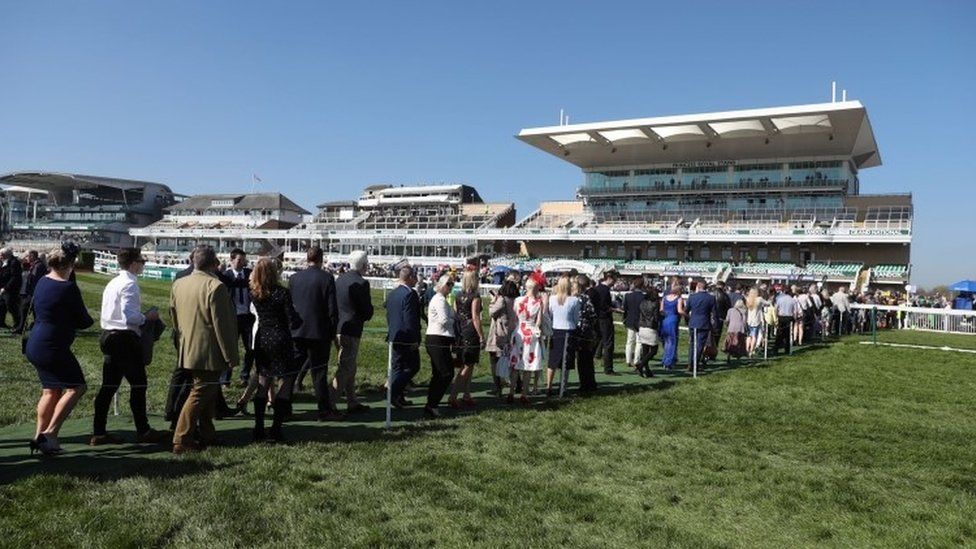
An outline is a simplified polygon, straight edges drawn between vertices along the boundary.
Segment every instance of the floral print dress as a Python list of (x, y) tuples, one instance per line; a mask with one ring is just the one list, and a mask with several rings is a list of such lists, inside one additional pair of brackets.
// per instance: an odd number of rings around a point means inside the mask
[(541, 340), (541, 331), (540, 326), (543, 303), (541, 297), (522, 296), (516, 299), (514, 306), (518, 323), (512, 335), (510, 350), (510, 364), (513, 369), (527, 371), (541, 371), (544, 366), (543, 346)]

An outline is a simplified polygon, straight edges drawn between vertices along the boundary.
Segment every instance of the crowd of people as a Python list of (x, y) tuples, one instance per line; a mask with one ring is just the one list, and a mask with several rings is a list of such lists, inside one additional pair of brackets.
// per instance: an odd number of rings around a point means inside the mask
[[(549, 280), (541, 273), (509, 272), (497, 290), (482, 292), (483, 270), (475, 263), (466, 268), (443, 270), (424, 281), (409, 264), (397, 267), (397, 284), (384, 301), (392, 373), (387, 381), (391, 406), (399, 408), (414, 406), (408, 397), (421, 366), (421, 349), (430, 357), (431, 377), (422, 406), (425, 418), (440, 418), (443, 401), (451, 409), (473, 408), (472, 378), (485, 352), (492, 381), (490, 393), (508, 403), (529, 404), (536, 396), (550, 397), (567, 385), (569, 371), (576, 371), (580, 396), (597, 392), (596, 363), (606, 375), (615, 375), (615, 315), (620, 315), (626, 331), (624, 359), (627, 367), (644, 377), (679, 368), (680, 325), (687, 324), (689, 340), (686, 367), (697, 372), (718, 359), (720, 343), (727, 360), (754, 356), (766, 343), (774, 354), (834, 334), (850, 333), (857, 325), (846, 285), (831, 293), (816, 283), (804, 288), (766, 283), (750, 286), (695, 281), (688, 287), (676, 282), (666, 288), (638, 276), (624, 286), (616, 272), (605, 272), (598, 281), (579, 273), (566, 273)], [(218, 442), (213, 419), (253, 413), (253, 440), (284, 441), (284, 424), (291, 415), (293, 394), (310, 375), (320, 421), (336, 421), (370, 409), (357, 395), (356, 380), (363, 330), (375, 313), (369, 281), (367, 253), (354, 251), (338, 277), (323, 266), (324, 251), (317, 247), (308, 248), (305, 265), (283, 284), (281, 262), (267, 257), (250, 264), (244, 250), (233, 250), (228, 265), (221, 265), (213, 248), (198, 246), (172, 286), (168, 311), (144, 310), (138, 280), (147, 262), (138, 249), (122, 249), (117, 256), (119, 271), (103, 290), (99, 319), (103, 360), (102, 379), (95, 399), (91, 446), (124, 442), (106, 429), (109, 408), (123, 379), (130, 385), (129, 400), (138, 443), (171, 444), (175, 454), (197, 451)], [(38, 372), (42, 387), (31, 451), (59, 455), (58, 431), (88, 386), (71, 348), (76, 332), (93, 324), (72, 273), (79, 248), (68, 242), (45, 256), (30, 253), (24, 266), (6, 250), (0, 251), (0, 285), (7, 311), (17, 311), (15, 329), (22, 332), (29, 311), (35, 320), (24, 335), (24, 354)], [(147, 368), (168, 319), (178, 360), (170, 380), (165, 413), (169, 429), (153, 429), (146, 412)], [(231, 388), (235, 368), (242, 391), (231, 407), (223, 390)], [(336, 349), (335, 374), (328, 371), (333, 345)]]

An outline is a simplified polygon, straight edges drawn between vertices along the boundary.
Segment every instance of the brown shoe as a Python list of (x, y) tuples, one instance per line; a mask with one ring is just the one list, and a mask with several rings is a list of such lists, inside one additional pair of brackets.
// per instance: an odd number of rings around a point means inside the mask
[(94, 435), (90, 438), (89, 445), (92, 446), (98, 446), (112, 444), (123, 444), (125, 441), (119, 437), (108, 433), (101, 435)]
[(201, 448), (195, 445), (188, 445), (174, 444), (172, 450), (172, 454), (180, 455), (190, 453), (195, 453), (201, 451)]
[(137, 435), (136, 439), (137, 443), (144, 444), (158, 444), (167, 443), (172, 441), (173, 433), (169, 431), (159, 431), (152, 429), (148, 431)]

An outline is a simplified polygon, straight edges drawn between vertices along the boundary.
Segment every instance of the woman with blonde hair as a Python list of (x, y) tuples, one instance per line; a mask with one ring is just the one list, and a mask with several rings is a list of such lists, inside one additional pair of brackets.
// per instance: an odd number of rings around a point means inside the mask
[(259, 441), (265, 438), (264, 422), (269, 396), (273, 396), (273, 420), (269, 435), (275, 442), (284, 440), (282, 426), (286, 417), (290, 414), (293, 388), (300, 365), (297, 361), (291, 330), (300, 327), (303, 322), (293, 307), (290, 291), (279, 284), (280, 269), (272, 259), (262, 258), (256, 264), (250, 276), (249, 287), (253, 311), (256, 315), (255, 360), (258, 372), (258, 388), (254, 401), (255, 413), (254, 440)]
[(428, 306), (426, 337), (426, 349), (431, 362), (432, 376), (428, 389), (427, 401), (424, 410), (424, 415), (432, 419), (440, 417), (437, 408), (453, 377), (453, 363), (451, 351), (455, 341), (455, 313), (453, 308), (448, 305), (446, 298), (452, 291), (454, 282), (450, 275), (445, 274), (439, 277), (434, 287), (434, 293)]
[[(580, 303), (578, 298), (570, 294), (571, 290), (569, 274), (564, 274), (558, 280), (554, 289), (554, 293), (548, 298), (548, 309), (552, 327), (552, 333), (546, 382), (546, 396), (550, 397), (552, 393), (552, 383), (556, 371), (562, 371), (564, 363), (566, 372), (574, 368), (575, 360), (575, 342), (580, 313)], [(565, 384), (565, 377), (561, 380)]]
[(478, 363), (481, 349), (484, 345), (483, 328), (481, 324), (482, 303), (479, 292), (479, 280), (477, 270), (466, 270), (462, 277), (462, 290), (458, 295), (455, 302), (455, 309), (459, 332), (458, 336), (459, 344), (457, 350), (462, 366), (454, 379), (448, 403), (453, 408), (459, 408), (457, 397), (458, 393), (462, 393), (462, 401), (465, 406), (473, 407), (475, 403), (471, 396), (470, 387), (474, 369)]
[(747, 336), (746, 341), (746, 352), (749, 357), (753, 357), (756, 347), (760, 344), (764, 336), (762, 328), (764, 319), (763, 312), (766, 302), (760, 295), (757, 287), (751, 287), (745, 299), (746, 313)]
[[(530, 404), (527, 395), (529, 389), (529, 373), (534, 372), (540, 372), (543, 367), (542, 325), (543, 317), (546, 313), (546, 305), (541, 295), (541, 291), (545, 286), (545, 279), (540, 272), (535, 272), (525, 282), (525, 294), (515, 300), (515, 310), (518, 324), (512, 336), (512, 341), (510, 349), (510, 362), (512, 369), (517, 370), (521, 379), (522, 389), (520, 400), (521, 404)], [(514, 400), (514, 383), (507, 398), (510, 403)]]
[(42, 394), (37, 404), (37, 424), (34, 438), (29, 443), (31, 454), (38, 450), (45, 455), (56, 455), (62, 452), (58, 439), (58, 435), (61, 427), (87, 388), (84, 374), (78, 361), (71, 349), (77, 330), (88, 328), (94, 323), (86, 308), (79, 288), (73, 280), (73, 267), (80, 248), (69, 242), (50, 252), (47, 258), (50, 273), (40, 279), (36, 285), (32, 305), (34, 321), (24, 348), (27, 359), (36, 368), (42, 387)]

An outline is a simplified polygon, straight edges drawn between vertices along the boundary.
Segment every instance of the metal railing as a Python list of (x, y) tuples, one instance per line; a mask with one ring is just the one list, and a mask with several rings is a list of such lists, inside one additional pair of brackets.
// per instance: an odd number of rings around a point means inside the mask
[(862, 304), (851, 304), (852, 309), (862, 315), (869, 327), (877, 327), (880, 322), (884, 322), (884, 326), (890, 329), (917, 330), (957, 334), (976, 335), (976, 311), (968, 310), (944, 309), (901, 306)]

